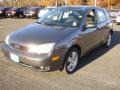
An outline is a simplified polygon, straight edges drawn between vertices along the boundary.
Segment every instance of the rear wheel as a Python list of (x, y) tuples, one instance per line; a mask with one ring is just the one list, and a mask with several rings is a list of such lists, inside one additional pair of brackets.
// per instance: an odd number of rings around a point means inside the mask
[(110, 46), (112, 42), (112, 34), (110, 32), (109, 34), (106, 41), (104, 45), (106, 47), (110, 47)]
[(66, 57), (66, 61), (65, 66), (66, 72), (69, 74), (71, 74), (76, 70), (78, 63), (80, 55), (80, 53), (78, 49), (76, 48), (72, 48), (68, 53)]

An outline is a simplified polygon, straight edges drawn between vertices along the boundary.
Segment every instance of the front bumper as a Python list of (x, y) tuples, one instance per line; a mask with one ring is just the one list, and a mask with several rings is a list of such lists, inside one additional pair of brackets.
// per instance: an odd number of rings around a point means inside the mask
[(2, 13), (0, 13), (0, 17), (4, 17), (4, 14)]
[(111, 18), (112, 22), (115, 23), (116, 22), (116, 18)]
[(10, 54), (12, 54), (10, 53), (14, 54), (19, 57), (19, 63), (17, 64), (19, 64), (30, 67), (34, 68), (40, 71), (52, 71), (61, 69), (61, 62), (62, 64), (61, 60), (56, 61), (52, 61), (51, 58), (51, 56), (45, 55), (36, 55), (22, 52), (18, 51), (14, 49), (13, 49), (7, 45), (5, 43), (2, 47), (3, 52), (6, 57), (11, 61), (13, 61), (11, 58)]
[(32, 18), (33, 16), (33, 18), (38, 16), (36, 14), (32, 14), (28, 13), (29, 14), (23, 14), (28, 18)]
[(11, 17), (13, 16), (9, 13), (7, 13), (6, 15), (7, 17)]

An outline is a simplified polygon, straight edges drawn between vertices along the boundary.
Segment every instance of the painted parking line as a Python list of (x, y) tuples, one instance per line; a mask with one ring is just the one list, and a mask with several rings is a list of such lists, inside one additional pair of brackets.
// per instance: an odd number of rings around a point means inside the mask
[(0, 23), (2, 25), (6, 25), (8, 23)]
[[(6, 27), (4, 25), (7, 25), (8, 23), (0, 23), (0, 29)], [(4, 26), (4, 27), (3, 26)]]
[(2, 27), (0, 26), (0, 28), (4, 28)]

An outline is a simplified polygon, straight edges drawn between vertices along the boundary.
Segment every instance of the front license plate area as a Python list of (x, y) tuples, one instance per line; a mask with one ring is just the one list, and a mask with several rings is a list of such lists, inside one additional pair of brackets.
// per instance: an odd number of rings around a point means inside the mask
[(10, 59), (15, 62), (18, 63), (19, 63), (19, 57), (17, 55), (10, 53)]

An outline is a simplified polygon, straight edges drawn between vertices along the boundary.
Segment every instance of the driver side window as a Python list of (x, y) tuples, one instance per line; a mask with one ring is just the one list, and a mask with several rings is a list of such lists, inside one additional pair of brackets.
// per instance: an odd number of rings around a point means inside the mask
[(86, 27), (90, 28), (94, 28), (96, 23), (96, 19), (95, 10), (94, 9), (92, 10), (89, 12), (88, 11), (88, 15), (86, 17)]

